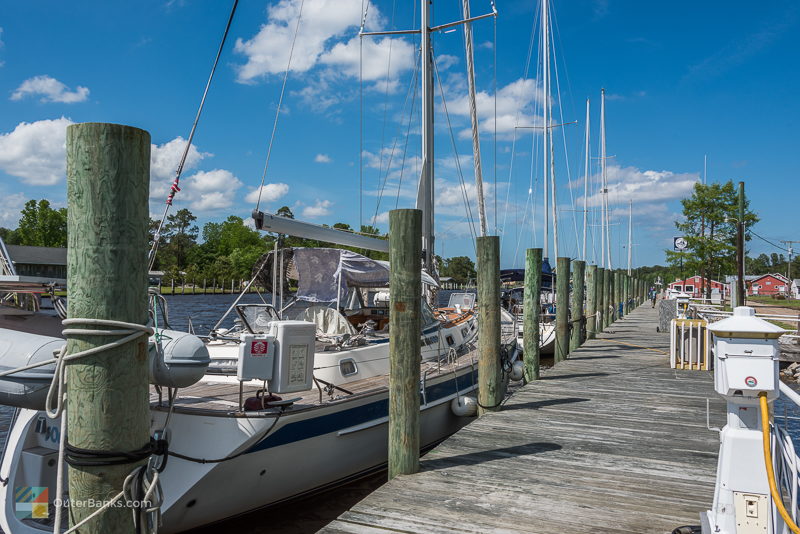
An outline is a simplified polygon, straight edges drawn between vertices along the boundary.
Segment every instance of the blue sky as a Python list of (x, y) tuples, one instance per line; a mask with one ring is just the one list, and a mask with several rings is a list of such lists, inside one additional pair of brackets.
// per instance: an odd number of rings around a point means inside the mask
[[(744, 180), (752, 207), (762, 218), (755, 231), (771, 240), (798, 239), (796, 172), (800, 169), (797, 53), (800, 48), (800, 7), (794, 2), (674, 2), (667, 4), (614, 0), (552, 1), (555, 30), (553, 38), (560, 91), (552, 96), (558, 120), (580, 122), (559, 131), (556, 146), (560, 255), (580, 256), (583, 198), (583, 149), (585, 98), (592, 99), (591, 156), (598, 156), (600, 88), (606, 87), (608, 172), (613, 212), (612, 257), (615, 266), (626, 266), (627, 204), (633, 199), (634, 266), (663, 263), (663, 249), (670, 247), (680, 200), (703, 175), (703, 156), (708, 154), (708, 180)], [(117, 122), (144, 128), (152, 134), (151, 213), (160, 212), (229, 12), (230, 2), (173, 0), (142, 2), (2, 2), (0, 29), (0, 226), (14, 226), (25, 200), (43, 198), (64, 206), (64, 129), (69, 122)], [(416, 37), (365, 38), (361, 64), (357, 34), (363, 0), (306, 0), (262, 199), (267, 211), (290, 205), (297, 217), (321, 223), (376, 223), (384, 229), (388, 209), (413, 206), (419, 163), (419, 96), (410, 91), (416, 64)], [(254, 205), (301, 0), (274, 2), (241, 0), (194, 142), (175, 208), (189, 207), (204, 223), (234, 214), (247, 218)], [(542, 96), (538, 79), (538, 9), (535, 2), (498, 0), (496, 63), (494, 45), (495, 23), (488, 19), (474, 24), (479, 118), (490, 227), (502, 235), (503, 267), (520, 266), (526, 246), (541, 246), (541, 173), (536, 135), (514, 127), (537, 122)], [(474, 253), (450, 131), (437, 90), (436, 117), (437, 253), (448, 256)], [(467, 107), (463, 33), (458, 30), (433, 36), (437, 63), (470, 208), (477, 218)], [(419, 18), (413, 2), (372, 1), (368, 9), (367, 29), (407, 29)], [(433, 6), (434, 25), (459, 18), (459, 0), (438, 1)], [(495, 163), (493, 74), (497, 66), (497, 157)], [(597, 199), (597, 160), (592, 160), (589, 203)], [(757, 239), (751, 243), (751, 253), (782, 252)], [(490, 11), (489, 2), (472, 1), (473, 16)], [(599, 245), (590, 238), (588, 260), (599, 260)], [(533, 30), (534, 46), (530, 66), (525, 64)], [(359, 142), (360, 107), (363, 111), (363, 143)]]

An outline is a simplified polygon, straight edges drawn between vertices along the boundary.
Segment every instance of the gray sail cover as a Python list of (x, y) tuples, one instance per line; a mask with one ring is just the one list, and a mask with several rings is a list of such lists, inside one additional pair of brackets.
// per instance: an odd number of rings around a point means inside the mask
[[(313, 302), (333, 302), (347, 297), (350, 288), (360, 287), (380, 288), (389, 286), (389, 262), (371, 259), (350, 250), (325, 248), (294, 248), (292, 265), (289, 270), (289, 277), (298, 280), (298, 289), (296, 295), (297, 299)], [(438, 286), (434, 279), (422, 271), (422, 282), (429, 285)]]

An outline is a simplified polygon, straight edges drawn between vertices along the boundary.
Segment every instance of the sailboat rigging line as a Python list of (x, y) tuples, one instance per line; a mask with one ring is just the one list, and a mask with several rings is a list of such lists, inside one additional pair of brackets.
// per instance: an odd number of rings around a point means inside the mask
[(449, 136), (451, 141), (455, 163), (460, 183), (463, 198), (469, 219), (468, 221), (471, 234), (473, 247), (477, 256), (476, 241), (477, 234), (474, 224), (474, 219), (470, 205), (456, 144), (452, 126), (447, 108), (446, 101), (440, 76), (435, 56), (432, 56), (432, 61), (437, 84), (439, 88), (442, 105), (448, 127)]
[[(475, 90), (474, 58), (472, 29), (470, 21), (463, 24), (467, 74), (469, 108), (471, 125), (473, 160), (476, 192), (478, 207), (480, 236), (487, 235), (488, 222), (486, 217), (481, 158), (480, 139), (478, 128), (477, 108)], [(469, 0), (462, 0), (463, 15), (466, 20), (470, 20), (470, 11)]]
[(417, 64), (417, 70), (415, 70), (414, 83), (414, 91), (412, 95), (412, 100), (409, 112), (409, 120), (406, 133), (403, 152), (403, 155), (401, 163), (396, 196), (395, 209), (397, 209), (399, 205), (399, 201), (404, 173), (410, 135), (410, 131), (413, 115), (417, 92), (416, 76), (418, 72), (418, 68), (419, 64)]
[(215, 71), (217, 66), (229, 32), (238, 4), (238, 0), (234, 0), (218, 50), (210, 73), (192, 126), (183, 152), (175, 172), (175, 177), (170, 189), (167, 199), (163, 215), (155, 234), (153, 244), (149, 254), (148, 265), (149, 270), (153, 269), (163, 227), (166, 220), (169, 209), (172, 205), (175, 194), (180, 190), (179, 184), (181, 175), (199, 122)]
[(359, 224), (359, 230), (363, 222), (363, 177), (364, 125), (363, 71), (363, 36), (359, 33)]
[(366, 22), (367, 12), (370, 2), (366, 0), (362, 0), (361, 7), (362, 17), (359, 32), (359, 230), (363, 222), (362, 214), (363, 206), (363, 166), (364, 136), (363, 88), (363, 32)]
[[(494, 234), (498, 236), (497, 211), (497, 17), (494, 17), (493, 22), (493, 80), (494, 102), (493, 144), (493, 183), (494, 189), (493, 193), (494, 211)], [(491, 1), (492, 7), (495, 10), (494, 0)]]
[[(415, 67), (412, 79), (407, 90), (403, 105), (401, 110), (404, 111), (408, 102), (408, 96), (412, 93), (412, 100), (411, 107), (409, 111), (409, 121), (406, 129), (405, 144), (406, 150), (410, 133), (411, 122), (413, 117), (413, 112), (416, 95), (416, 85), (419, 68), (419, 63), (420, 55), (416, 54)], [(395, 137), (384, 174), (382, 168), (380, 171), (383, 175), (383, 179), (380, 187), (374, 215), (372, 221), (372, 226), (376, 225), (382, 199), (388, 180), (397, 143), (397, 137)], [(405, 161), (405, 151), (403, 157), (403, 165)], [(403, 170), (401, 166), (401, 182)], [(383, 148), (383, 142), (381, 145), (381, 153)], [(398, 184), (398, 198), (399, 196), (399, 186)]]
[[(389, 42), (387, 64), (386, 85), (384, 95), (384, 104), (383, 121), (381, 133), (379, 173), (382, 174), (383, 170), (384, 156), (383, 152), (387, 120), (390, 82), (392, 51), (393, 40), (390, 37)], [(396, 0), (393, 0), (392, 7), (392, 13), (390, 21), (390, 28), (394, 28), (394, 21), (396, 6)], [(360, 57), (360, 70), (363, 69), (363, 57)], [(360, 41), (363, 42), (363, 36)]]
[[(558, 101), (559, 117), (562, 124), (565, 124), (563, 109), (563, 102), (561, 98), (560, 81), (557, 65), (557, 61), (555, 52), (553, 52), (553, 57), (556, 86), (556, 91), (559, 96)], [(572, 187), (568, 187), (571, 201), (573, 226), (575, 234), (575, 243), (579, 243), (579, 236), (577, 224), (577, 208)], [(567, 146), (565, 129), (561, 127), (562, 138), (564, 150), (565, 169), (567, 174), (567, 183), (571, 184), (571, 169), (569, 163), (569, 159), (567, 151)], [(553, 50), (555, 50), (555, 42), (553, 42)], [(572, 122), (577, 124), (577, 121)]]
[(294, 50), (299, 31), (302, 15), (305, 0), (301, 0), (298, 13), (294, 34), (291, 45), (287, 62), (287, 66), (284, 75), (282, 85), (269, 142), (260, 185), (258, 192), (257, 204), (255, 210), (258, 211), (260, 206), (260, 202), (267, 173), (281, 109), (291, 65)]
[[(527, 57), (522, 79), (522, 83), (518, 88), (516, 98), (517, 104), (515, 114), (515, 126), (519, 124), (519, 117), (522, 106), (518, 105), (521, 100), (524, 83), (528, 78), (534, 42), (535, 42), (535, 34), (534, 29), (538, 19), (538, 11), (535, 10), (531, 28), (531, 33)], [(510, 197), (515, 155), (515, 149), (517, 138), (517, 132), (515, 127), (512, 137), (512, 142), (510, 163), (509, 170), (509, 177), (505, 205), (506, 207), (502, 226), (503, 230), (500, 234), (501, 248), (502, 246), (502, 241), (505, 235), (505, 231), (509, 210)]]

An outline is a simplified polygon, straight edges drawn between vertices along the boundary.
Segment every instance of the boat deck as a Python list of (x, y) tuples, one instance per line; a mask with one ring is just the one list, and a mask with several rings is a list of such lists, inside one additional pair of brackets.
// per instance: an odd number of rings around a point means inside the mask
[[(272, 415), (256, 412), (239, 412), (239, 384), (235, 376), (221, 376), (207, 375), (203, 381), (189, 387), (180, 389), (178, 397), (175, 402), (175, 412), (179, 412), (221, 416), (250, 417), (262, 415)], [(426, 374), (427, 381), (442, 376), (451, 376), (454, 371), (472, 366), (477, 370), (478, 352), (477, 345), (471, 344), (467, 350), (451, 361), (443, 357), (440, 362), (426, 361), (421, 364), (421, 373)], [(293, 403), (293, 409), (301, 409), (316, 406), (345, 398), (352, 398), (342, 390), (334, 390), (332, 396), (324, 391), (320, 394), (320, 390), (316, 386), (309, 391), (282, 395), (282, 399), (299, 399)], [(389, 375), (380, 375), (338, 385), (343, 389), (355, 395), (368, 394), (388, 387)], [(165, 391), (160, 405), (157, 390), (151, 386), (151, 406), (156, 409), (167, 410), (168, 404)], [(244, 385), (242, 392), (243, 398), (254, 397), (263, 386), (249, 382)], [(510, 343), (513, 338), (508, 338), (505, 342)]]
[(456, 433), (422, 459), (420, 473), (401, 477), (385, 484), (320, 531), (325, 534), (444, 533), (562, 534), (599, 533), (668, 533), (680, 525), (699, 525), (699, 513), (711, 508), (719, 443), (719, 433), (706, 429), (706, 399), (710, 399), (710, 424), (721, 427), (725, 422), (725, 402), (714, 393), (711, 372), (670, 370), (667, 358), (668, 334), (656, 333), (657, 310), (644, 305), (571, 354), (569, 359), (544, 372), (541, 380), (520, 388), (498, 412), (482, 417)]

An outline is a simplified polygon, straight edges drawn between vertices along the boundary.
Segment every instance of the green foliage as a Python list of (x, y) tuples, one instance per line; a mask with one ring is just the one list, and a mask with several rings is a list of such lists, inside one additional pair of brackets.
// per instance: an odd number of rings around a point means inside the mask
[(7, 244), (12, 244), (10, 245), (18, 244), (17, 239), (16, 231), (13, 229), (9, 229), (4, 227), (0, 227), (0, 238)]
[(37, 202), (33, 200), (28, 201), (21, 212), (21, 217), (18, 224), (18, 228), (14, 231), (15, 237), (15, 244), (31, 246), (56, 247), (67, 247), (67, 208), (51, 209), (49, 201), (43, 199)]
[[(689, 244), (684, 252), (665, 250), (667, 258), (672, 267), (677, 267), (683, 260), (683, 273), (687, 276), (698, 272), (701, 276), (715, 278), (724, 273), (731, 273), (735, 271), (737, 221), (738, 217), (738, 195), (732, 180), (723, 184), (719, 183), (709, 184), (696, 183), (692, 196), (682, 201), (684, 219), (675, 223), (676, 227)], [(749, 202), (745, 201), (745, 224), (747, 228), (758, 222), (758, 217), (748, 209)]]
[(440, 273), (440, 277), (449, 277), (458, 283), (468, 283), (476, 278), (476, 268), (474, 262), (468, 256), (459, 256), (446, 259), (437, 258), (441, 264)]

